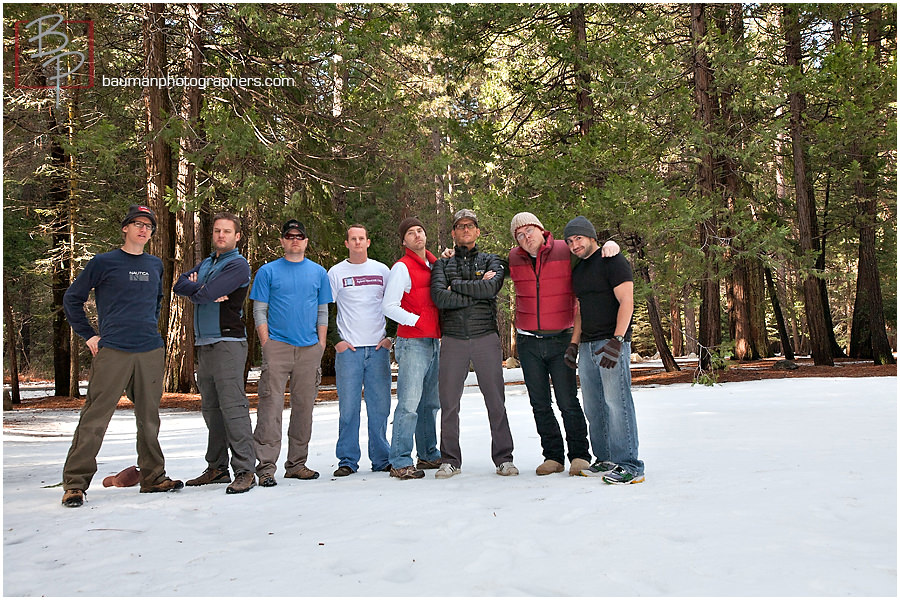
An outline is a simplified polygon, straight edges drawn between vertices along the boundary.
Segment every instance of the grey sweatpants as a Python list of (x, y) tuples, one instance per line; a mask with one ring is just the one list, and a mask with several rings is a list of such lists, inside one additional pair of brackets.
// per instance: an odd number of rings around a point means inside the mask
[(496, 466), (513, 460), (513, 442), (505, 406), (505, 392), (502, 365), (502, 352), (499, 337), (495, 332), (484, 336), (467, 340), (445, 337), (441, 339), (440, 356), (439, 389), (441, 412), (441, 450), (442, 462), (461, 468), (462, 460), (459, 436), (459, 414), (461, 397), (471, 361), (476, 373), (478, 383), (487, 409), (492, 439), (492, 460)]
[(243, 375), (247, 352), (247, 341), (221, 341), (216, 343), (196, 347), (197, 363), (197, 382), (201, 395), (201, 411), (208, 429), (208, 445), (205, 459), (211, 469), (227, 470), (229, 446), (231, 450), (231, 466), (234, 473), (255, 472), (255, 453), (249, 409), (249, 402), (246, 396)]

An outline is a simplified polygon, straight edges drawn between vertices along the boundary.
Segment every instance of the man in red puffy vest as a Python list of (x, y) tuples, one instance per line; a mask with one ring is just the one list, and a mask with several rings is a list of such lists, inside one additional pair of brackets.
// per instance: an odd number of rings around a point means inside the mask
[[(403, 480), (424, 478), (424, 469), (439, 468), (441, 455), (437, 447), (436, 414), (439, 409), (438, 380), (440, 341), (441, 335), (437, 310), (430, 293), (431, 269), (438, 259), (425, 248), (427, 239), (424, 225), (417, 217), (409, 217), (400, 222), (399, 236), (406, 253), (392, 266), (385, 288), (382, 304), (384, 315), (398, 323), (397, 336), (394, 351), (398, 366), (397, 392), (398, 402), (394, 412), (390, 454), (391, 476)], [(411, 454), (414, 438), (419, 459), (414, 466)]]
[[(536, 216), (528, 212), (520, 212), (512, 218), (510, 230), (518, 245), (510, 251), (509, 260), (510, 275), (516, 289), (515, 316), (517, 350), (545, 460), (535, 471), (540, 476), (564, 471), (566, 455), (561, 431), (552, 407), (551, 382), (565, 430), (570, 464), (569, 475), (577, 475), (591, 466), (585, 417), (578, 399), (575, 367), (566, 363), (566, 352), (571, 336), (577, 303), (572, 288), (570, 251), (564, 241), (554, 239)], [(603, 255), (618, 254), (619, 246), (610, 241), (603, 248)]]

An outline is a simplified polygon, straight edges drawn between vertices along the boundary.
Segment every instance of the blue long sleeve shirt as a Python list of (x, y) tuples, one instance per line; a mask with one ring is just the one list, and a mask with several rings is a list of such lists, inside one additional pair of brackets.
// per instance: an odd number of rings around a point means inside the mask
[[(63, 307), (67, 318), (74, 331), (86, 340), (96, 335), (100, 336), (99, 346), (130, 352), (145, 352), (164, 346), (158, 327), (162, 296), (162, 283), (163, 263), (158, 257), (145, 253), (134, 255), (118, 249), (94, 256), (67, 290), (63, 300)], [(92, 289), (94, 293), (98, 315), (99, 333), (93, 328), (83, 308)]]

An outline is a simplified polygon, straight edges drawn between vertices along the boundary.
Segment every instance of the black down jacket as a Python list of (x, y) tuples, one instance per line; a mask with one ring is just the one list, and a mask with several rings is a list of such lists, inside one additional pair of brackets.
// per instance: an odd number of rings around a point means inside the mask
[[(470, 250), (459, 246), (455, 248), (455, 257), (439, 259), (432, 269), (431, 284), (431, 296), (439, 310), (442, 335), (458, 339), (470, 339), (498, 332), (496, 313), (496, 299), (508, 270), (505, 262), (498, 255), (479, 252), (477, 245)], [(482, 280), (486, 271), (496, 271), (496, 275), (491, 280)]]

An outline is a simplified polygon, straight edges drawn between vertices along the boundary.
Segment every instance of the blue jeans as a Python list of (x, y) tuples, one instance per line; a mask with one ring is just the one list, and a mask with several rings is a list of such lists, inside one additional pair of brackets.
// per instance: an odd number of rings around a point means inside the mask
[(438, 381), (440, 340), (433, 338), (409, 338), (397, 337), (394, 351), (398, 366), (397, 394), (398, 400), (393, 417), (390, 463), (396, 469), (414, 465), (411, 455), (414, 438), (419, 459), (437, 461), (441, 456), (438, 447), (436, 427), (436, 416), (440, 406)]
[(611, 369), (599, 367), (600, 357), (594, 353), (603, 347), (609, 340), (582, 342), (579, 347), (578, 367), (585, 411), (589, 424), (591, 446), (598, 461), (612, 461), (634, 475), (644, 475), (644, 463), (638, 459), (638, 434), (631, 387), (630, 356), (631, 342), (624, 342), (617, 365)]
[(390, 351), (385, 348), (376, 350), (375, 346), (366, 346), (337, 353), (335, 359), (336, 383), (339, 405), (339, 435), (336, 447), (336, 454), (339, 460), (339, 466), (346, 466), (357, 472), (359, 465), (360, 453), (359, 436), (361, 403), (364, 388), (368, 430), (368, 456), (375, 471), (383, 470), (389, 463), (390, 448), (386, 436), (387, 422), (390, 411), (390, 388), (391, 384), (390, 361)]

